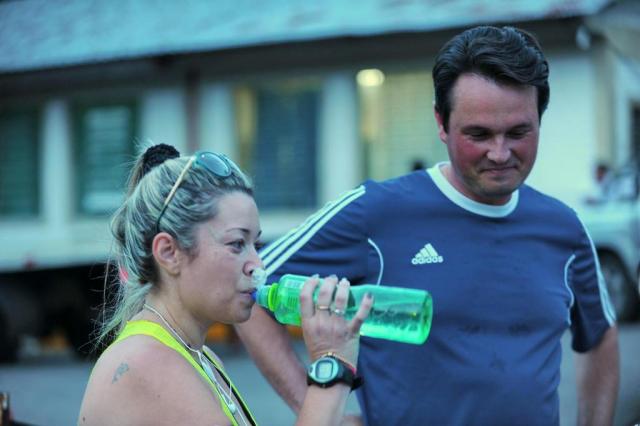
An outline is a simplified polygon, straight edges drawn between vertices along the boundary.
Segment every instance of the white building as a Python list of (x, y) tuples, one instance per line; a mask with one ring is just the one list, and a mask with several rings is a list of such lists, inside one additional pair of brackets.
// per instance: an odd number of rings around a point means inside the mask
[(528, 183), (573, 205), (589, 190), (593, 168), (598, 160), (621, 166), (640, 153), (640, 2), (604, 0), (523, 0), (391, 1), (377, 0), (307, 2), (295, 1), (225, 1), (81, 0), (51, 3), (45, 0), (0, 2), (0, 264), (3, 273), (48, 269), (53, 272), (104, 262), (109, 252), (108, 216), (121, 201), (128, 165), (143, 140), (173, 144), (185, 153), (206, 149), (227, 153), (254, 177), (265, 240), (278, 237), (324, 203), (367, 178), (381, 179), (408, 172), (417, 160), (428, 166), (446, 158), (445, 146), (439, 141), (432, 112), (433, 92), (430, 72), (436, 52), (453, 34), (476, 24), (516, 25), (537, 34), (550, 62), (551, 103), (543, 118), (539, 158)]

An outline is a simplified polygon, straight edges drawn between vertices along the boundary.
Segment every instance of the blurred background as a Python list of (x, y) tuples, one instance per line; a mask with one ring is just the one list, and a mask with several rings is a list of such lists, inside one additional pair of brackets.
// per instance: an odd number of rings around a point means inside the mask
[[(640, 0), (369, 0), (308, 2), (300, 0), (185, 0), (178, 2), (151, 0), (6, 0), (0, 2), (0, 356), (0, 389), (12, 392), (15, 418), (45, 424), (73, 423), (91, 364), (87, 343), (103, 296), (104, 264), (110, 252), (108, 217), (121, 202), (129, 166), (145, 141), (173, 144), (184, 153), (205, 149), (226, 153), (254, 178), (265, 242), (277, 238), (325, 203), (368, 178), (382, 179), (430, 166), (447, 158), (432, 114), (433, 92), (430, 72), (435, 55), (444, 42), (463, 29), (478, 24), (516, 25), (537, 35), (550, 63), (551, 101), (543, 119), (538, 161), (527, 183), (577, 208), (592, 235), (622, 328), (623, 405), (615, 421), (622, 426), (640, 417), (640, 374), (636, 366), (640, 347), (638, 280), (640, 257), (640, 49)], [(209, 332), (209, 342), (231, 358), (240, 371), (255, 372), (230, 327), (217, 323)], [(253, 387), (249, 402), (273, 396), (265, 383)], [(292, 423), (293, 416), (275, 399), (285, 418), (263, 417), (265, 424)], [(45, 379), (51, 373), (50, 382), (72, 392), (52, 395)]]

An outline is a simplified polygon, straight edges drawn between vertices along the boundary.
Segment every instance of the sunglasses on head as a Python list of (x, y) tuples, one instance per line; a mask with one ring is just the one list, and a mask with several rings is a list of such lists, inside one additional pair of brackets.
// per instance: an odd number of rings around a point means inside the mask
[(164, 202), (161, 210), (156, 222), (156, 233), (159, 233), (159, 224), (162, 217), (168, 206), (192, 165), (195, 164), (204, 168), (218, 178), (226, 178), (232, 175), (234, 169), (239, 170), (237, 166), (229, 159), (225, 155), (207, 151), (198, 151), (191, 157), (181, 172)]

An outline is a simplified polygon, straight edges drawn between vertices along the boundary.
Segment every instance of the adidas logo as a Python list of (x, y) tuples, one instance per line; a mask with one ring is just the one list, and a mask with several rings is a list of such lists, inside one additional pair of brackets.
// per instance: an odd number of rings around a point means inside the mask
[(433, 244), (428, 243), (417, 253), (416, 253), (411, 261), (413, 265), (429, 264), (436, 263), (443, 263), (444, 260), (442, 256), (440, 256), (432, 245)]

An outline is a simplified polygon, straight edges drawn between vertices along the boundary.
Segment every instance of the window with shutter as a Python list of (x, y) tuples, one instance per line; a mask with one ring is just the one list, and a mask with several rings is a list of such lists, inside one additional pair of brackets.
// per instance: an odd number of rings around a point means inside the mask
[(128, 173), (128, 167), (133, 159), (134, 150), (135, 110), (133, 103), (121, 103), (104, 105), (97, 104), (77, 106), (75, 117), (75, 127), (78, 200), (78, 208), (81, 213), (91, 215), (98, 215), (109, 214), (117, 208), (123, 200), (124, 189)]
[(315, 208), (317, 203), (316, 153), (319, 92), (318, 86), (312, 83), (291, 82), (273, 86), (241, 90), (237, 94), (238, 120), (240, 140), (241, 164), (252, 176), (256, 186), (256, 200), (260, 209), (273, 210)]
[(0, 110), (0, 147), (2, 154), (0, 158), (0, 219), (11, 218), (30, 218), (35, 217), (40, 213), (39, 202), (39, 186), (38, 113), (34, 110)]
[(640, 103), (633, 105), (632, 110), (631, 119), (632, 121), (631, 126), (632, 130), (631, 139), (631, 158), (635, 163), (636, 167), (640, 167)]
[(430, 73), (423, 71), (397, 71), (387, 73), (373, 84), (359, 81), (360, 121), (361, 136), (365, 146), (367, 177), (382, 180), (407, 173), (416, 167), (428, 167), (447, 158), (445, 145), (439, 140), (436, 121), (433, 115), (433, 86)]

